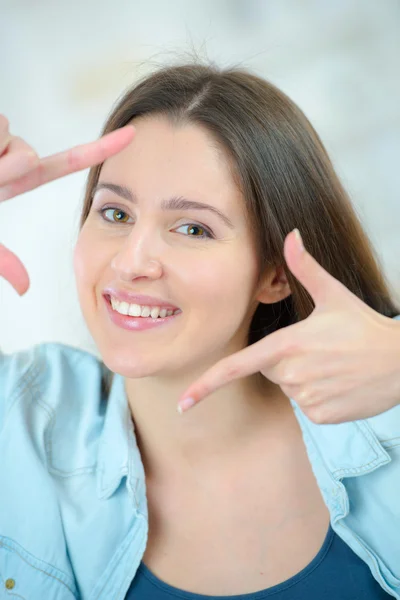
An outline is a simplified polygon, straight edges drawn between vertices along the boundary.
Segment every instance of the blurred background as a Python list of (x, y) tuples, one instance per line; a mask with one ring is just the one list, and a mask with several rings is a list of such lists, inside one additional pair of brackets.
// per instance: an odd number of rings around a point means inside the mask
[[(320, 135), (376, 249), (396, 296), (400, 300), (400, 69), (400, 0), (151, 0), (34, 0), (0, 0), (0, 112), (9, 118), (12, 134), (22, 136), (42, 157), (97, 138), (112, 105), (129, 85), (161, 64), (187, 60), (194, 52), (224, 67), (239, 64), (274, 82), (302, 108)], [(80, 313), (72, 262), (87, 171), (79, 172), (1, 204), (0, 240), (20, 257), (30, 273), (31, 288), (21, 299), (8, 282), (0, 279), (0, 346), (7, 353), (46, 341), (56, 341), (80, 347), (99, 355)]]

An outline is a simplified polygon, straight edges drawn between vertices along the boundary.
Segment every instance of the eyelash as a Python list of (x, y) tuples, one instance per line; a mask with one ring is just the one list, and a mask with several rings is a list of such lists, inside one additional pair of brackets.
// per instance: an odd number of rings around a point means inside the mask
[[(205, 234), (198, 236), (187, 236), (189, 237), (193, 237), (197, 239), (203, 239), (207, 238), (211, 239), (215, 239), (212, 231), (204, 226), (200, 224), (194, 223), (190, 223), (188, 224), (182, 225), (179, 227), (185, 227), (185, 226), (189, 227), (189, 225), (199, 227), (204, 230)], [(100, 215), (102, 219), (108, 223), (113, 224), (117, 224), (118, 222), (108, 220), (104, 215), (105, 211), (111, 210), (118, 211), (126, 215), (125, 211), (117, 207), (113, 206), (108, 206), (100, 209), (96, 209), (96, 212)], [(121, 224), (126, 224), (125, 222)]]

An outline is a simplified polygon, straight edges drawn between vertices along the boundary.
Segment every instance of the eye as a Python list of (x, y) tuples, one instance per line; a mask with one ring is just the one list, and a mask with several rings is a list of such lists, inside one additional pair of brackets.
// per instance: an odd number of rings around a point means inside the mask
[(209, 238), (213, 239), (214, 237), (212, 233), (206, 228), (201, 225), (194, 223), (189, 223), (191, 224), (186, 224), (179, 227), (176, 229), (179, 229), (183, 227), (188, 228), (193, 231), (200, 231), (200, 235), (191, 235), (188, 237), (193, 237), (202, 239), (203, 238)]
[[(122, 219), (118, 218), (117, 220), (114, 220), (114, 216), (115, 212), (116, 214), (128, 216), (127, 213), (116, 207), (105, 207), (101, 209), (99, 209), (95, 212), (97, 212), (101, 215), (104, 220), (111, 223), (125, 223), (127, 222)], [(108, 211), (113, 211), (112, 220), (110, 219), (105, 217), (105, 213)]]
[[(100, 209), (96, 209), (96, 212), (100, 214), (102, 219), (109, 223), (114, 224), (121, 223), (126, 224), (126, 219), (125, 221), (123, 217), (129, 217), (126, 212), (117, 207), (105, 207)], [(182, 225), (176, 229), (179, 229), (185, 227), (190, 229), (190, 230), (199, 233), (196, 235), (190, 235), (187, 237), (192, 237), (200, 239), (206, 239), (204, 238), (215, 239), (212, 231), (202, 225), (194, 223)], [(107, 211), (112, 211), (112, 217), (108, 219), (105, 215)], [(114, 214), (121, 215), (125, 215), (121, 218), (114, 219)]]

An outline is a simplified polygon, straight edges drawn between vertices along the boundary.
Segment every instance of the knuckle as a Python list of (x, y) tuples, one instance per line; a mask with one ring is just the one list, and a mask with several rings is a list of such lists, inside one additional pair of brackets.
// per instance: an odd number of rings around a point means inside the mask
[(286, 385), (293, 385), (297, 383), (297, 376), (294, 370), (289, 368), (285, 368), (282, 372), (281, 377), (282, 382)]
[(313, 423), (318, 424), (323, 424), (327, 422), (327, 416), (326, 411), (324, 406), (323, 406), (317, 405), (319, 406), (312, 406), (308, 408), (304, 409), (304, 411), (306, 415)]
[(224, 373), (225, 379), (229, 381), (230, 380), (240, 377), (241, 370), (239, 365), (230, 363), (224, 369)]
[(309, 406), (314, 405), (316, 404), (317, 400), (315, 393), (312, 389), (303, 389), (303, 390), (299, 392), (298, 397), (299, 403), (300, 403), (305, 406)]
[(286, 356), (298, 355), (302, 348), (302, 344), (299, 338), (294, 336), (290, 336), (288, 335), (285, 339), (284, 341), (282, 350), (283, 350)]
[(296, 361), (290, 359), (285, 361), (280, 368), (280, 375), (281, 379), (285, 384), (298, 387), (306, 385), (306, 381), (303, 370), (300, 364)]
[(28, 151), (24, 153), (28, 161), (31, 168), (38, 166), (37, 165), (40, 161), (40, 159), (38, 155), (34, 150), (29, 147), (27, 149)]
[(16, 153), (17, 152), (20, 154), (27, 155), (34, 160), (39, 160), (38, 154), (36, 152), (24, 139), (18, 136), (12, 136), (11, 141)]
[(15, 151), (21, 152), (23, 150), (25, 151), (29, 149), (29, 147), (25, 140), (19, 136), (11, 136), (10, 139), (10, 143)]

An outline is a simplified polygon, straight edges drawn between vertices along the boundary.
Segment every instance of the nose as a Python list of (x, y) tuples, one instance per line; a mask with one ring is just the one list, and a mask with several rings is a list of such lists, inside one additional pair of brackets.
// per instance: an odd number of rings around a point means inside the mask
[(159, 238), (154, 230), (141, 228), (140, 229), (137, 222), (128, 237), (123, 239), (122, 245), (112, 261), (111, 266), (120, 279), (128, 281), (142, 277), (153, 279), (158, 279), (162, 273), (162, 266), (160, 260)]

